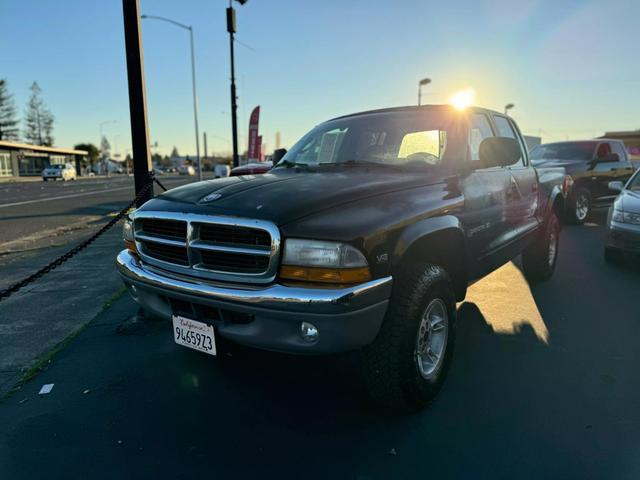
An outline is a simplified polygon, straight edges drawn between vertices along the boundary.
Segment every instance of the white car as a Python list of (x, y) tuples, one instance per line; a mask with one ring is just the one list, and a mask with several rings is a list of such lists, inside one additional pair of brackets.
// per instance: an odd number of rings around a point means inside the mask
[(76, 180), (77, 176), (75, 167), (69, 163), (64, 164), (57, 164), (51, 165), (42, 171), (42, 177), (44, 182), (50, 179), (56, 180), (61, 178), (63, 181), (72, 180)]
[(224, 164), (216, 164), (214, 168), (215, 179), (216, 178), (224, 178), (229, 176), (231, 170), (229, 166)]
[(194, 167), (190, 165), (183, 165), (178, 168), (179, 175), (185, 175), (192, 176), (196, 174)]

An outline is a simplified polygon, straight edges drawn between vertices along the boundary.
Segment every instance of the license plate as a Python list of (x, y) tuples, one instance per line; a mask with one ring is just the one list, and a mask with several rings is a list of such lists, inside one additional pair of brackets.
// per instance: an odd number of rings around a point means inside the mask
[(215, 356), (216, 354), (216, 346), (213, 326), (183, 317), (174, 315), (172, 318), (173, 322), (173, 327), (174, 339), (177, 344)]

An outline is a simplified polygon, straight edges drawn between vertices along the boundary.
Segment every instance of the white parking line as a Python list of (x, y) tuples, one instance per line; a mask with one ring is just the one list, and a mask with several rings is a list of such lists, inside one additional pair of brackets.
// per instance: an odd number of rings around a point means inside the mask
[(101, 194), (107, 194), (115, 191), (126, 190), (133, 190), (133, 186), (128, 186), (126, 187), (121, 187), (117, 188), (100, 190), (81, 193), (71, 194), (54, 197), (44, 198), (12, 203), (6, 204), (0, 204), (0, 208), (4, 208), (23, 205), (55, 200), (72, 198), (92, 195)]

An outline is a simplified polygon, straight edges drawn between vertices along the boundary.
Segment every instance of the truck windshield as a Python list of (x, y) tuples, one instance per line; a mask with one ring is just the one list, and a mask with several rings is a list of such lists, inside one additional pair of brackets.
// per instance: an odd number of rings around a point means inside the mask
[(440, 166), (446, 156), (458, 148), (459, 140), (464, 138), (460, 114), (453, 113), (448, 110), (440, 111), (417, 110), (413, 111), (384, 112), (360, 115), (333, 120), (317, 126), (292, 147), (278, 164), (287, 166), (296, 165), (304, 166), (376, 164), (393, 166), (416, 165), (431, 167)]
[(550, 159), (573, 160), (581, 160), (586, 161), (592, 159), (597, 142), (589, 141), (583, 141), (581, 142), (572, 142), (554, 143), (537, 146), (530, 153), (530, 157), (532, 161), (537, 161)]

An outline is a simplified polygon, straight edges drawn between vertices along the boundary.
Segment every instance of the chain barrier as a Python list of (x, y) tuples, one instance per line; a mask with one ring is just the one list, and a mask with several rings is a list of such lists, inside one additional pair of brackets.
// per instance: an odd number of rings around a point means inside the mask
[(14, 284), (7, 288), (0, 291), (0, 302), (6, 299), (24, 287), (38, 279), (53, 270), (67, 261), (83, 250), (108, 230), (125, 216), (130, 209), (134, 207), (139, 200), (146, 194), (155, 182), (165, 191), (167, 190), (155, 177), (151, 171), (150, 176), (150, 180), (129, 204), (116, 215), (106, 224), (90, 237), (79, 244), (33, 274)]

